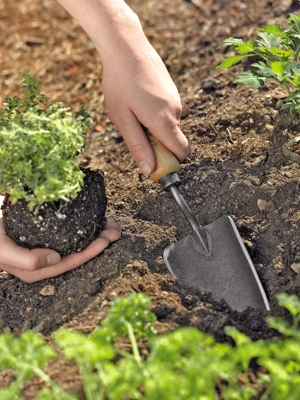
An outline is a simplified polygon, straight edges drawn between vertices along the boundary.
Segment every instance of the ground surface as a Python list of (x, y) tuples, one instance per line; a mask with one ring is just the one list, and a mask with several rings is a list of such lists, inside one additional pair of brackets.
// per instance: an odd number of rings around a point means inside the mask
[[(212, 302), (208, 295), (189, 291), (171, 277), (162, 261), (163, 250), (167, 244), (182, 238), (189, 233), (189, 228), (169, 195), (140, 175), (117, 131), (108, 121), (101, 90), (101, 68), (99, 56), (82, 30), (54, 1), (25, 0), (17, 6), (6, 0), (0, 0), (0, 64), (0, 100), (15, 93), (21, 71), (28, 68), (44, 86), (47, 95), (75, 107), (85, 103), (95, 120), (95, 126), (86, 141), (86, 150), (81, 159), (82, 165), (100, 168), (104, 171), (109, 202), (108, 217), (123, 224), (123, 237), (92, 262), (62, 276), (39, 283), (28, 285), (4, 273), (0, 274), (0, 331), (11, 331), (17, 334), (25, 329), (32, 328), (46, 335), (64, 324), (84, 332), (90, 332), (105, 315), (113, 298), (133, 292), (147, 292), (152, 298), (160, 332), (179, 326), (193, 325), (224, 340), (223, 326), (233, 324), (254, 338), (267, 337), (273, 334), (266, 326), (262, 315), (256, 311), (231, 312), (226, 305)], [(205, 225), (225, 214), (232, 216), (239, 230), (268, 295), (273, 315), (282, 313), (276, 305), (276, 294), (283, 291), (300, 295), (300, 276), (290, 266), (300, 262), (299, 165), (297, 155), (283, 150), (285, 142), (299, 130), (299, 121), (279, 111), (284, 92), (274, 84), (259, 92), (232, 84), (233, 79), (244, 66), (237, 66), (231, 71), (214, 69), (225, 51), (218, 48), (226, 37), (254, 38), (254, 27), (285, 20), (289, 13), (298, 11), (290, 1), (266, 0), (173, 1), (131, 0), (130, 4), (140, 17), (146, 34), (163, 59), (178, 87), (183, 105), (182, 128), (192, 144), (192, 155), (182, 167), (181, 175), (182, 181), (181, 191), (201, 224)], [(62, 380), (64, 387), (76, 390), (81, 387), (73, 368), (57, 360), (52, 377)], [(54, 294), (44, 297), (40, 292), (45, 285), (54, 285)], [(31, 384), (24, 393), (24, 399), (34, 398), (35, 387)], [(10, 377), (2, 376), (2, 385)]]

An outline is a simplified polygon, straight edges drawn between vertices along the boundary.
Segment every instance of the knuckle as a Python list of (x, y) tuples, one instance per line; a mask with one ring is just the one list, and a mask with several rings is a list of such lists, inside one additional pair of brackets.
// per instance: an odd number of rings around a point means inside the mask
[(129, 150), (132, 154), (135, 154), (143, 152), (145, 149), (144, 145), (140, 143), (129, 143), (131, 142), (127, 143), (127, 146)]
[(171, 112), (168, 110), (161, 110), (160, 115), (159, 113), (159, 118), (156, 119), (156, 124), (155, 128), (160, 129), (160, 130), (163, 129), (173, 130), (174, 128), (179, 127), (179, 118), (173, 113), (175, 112)]
[(179, 103), (177, 103), (174, 109), (176, 118), (179, 120), (181, 118), (182, 112), (182, 105), (179, 101)]
[(25, 268), (29, 271), (36, 271), (39, 267), (39, 262), (38, 258), (33, 255), (32, 255), (30, 259), (29, 259), (27, 263), (27, 268)]
[(127, 124), (127, 120), (123, 117), (126, 115), (124, 112), (118, 111), (120, 112), (109, 112), (109, 113), (108, 117), (111, 122), (119, 129)]

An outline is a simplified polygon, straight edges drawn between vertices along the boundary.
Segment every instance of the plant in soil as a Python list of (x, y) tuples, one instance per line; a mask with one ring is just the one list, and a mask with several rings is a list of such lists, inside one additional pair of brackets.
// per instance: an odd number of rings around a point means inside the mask
[[(229, 38), (224, 41), (223, 46), (234, 46), (235, 50), (238, 54), (224, 58), (215, 69), (230, 68), (246, 58), (253, 57), (259, 57), (259, 61), (251, 64), (251, 69), (242, 73), (234, 79), (234, 83), (239, 83), (250, 86), (255, 89), (262, 88), (268, 79), (273, 79), (283, 85), (287, 94), (281, 109), (289, 109), (300, 113), (300, 65), (299, 61), (300, 43), (300, 15), (295, 15), (291, 14), (287, 21), (289, 29), (282, 29), (279, 23), (268, 25), (262, 28), (258, 28), (259, 32), (255, 40), (251, 41), (244, 41), (240, 38)], [(287, 142), (287, 147), (291, 146), (300, 141), (300, 135)]]
[(41, 85), (27, 71), (22, 74), (23, 97), (14, 96), (6, 99), (5, 108), (0, 111), (0, 191), (6, 195), (3, 208), (3, 220), (7, 235), (20, 245), (30, 248), (47, 247), (55, 250), (64, 255), (81, 250), (97, 237), (105, 223), (106, 198), (103, 175), (99, 172), (81, 169), (77, 162), (77, 156), (84, 148), (84, 134), (93, 122), (83, 107), (74, 112), (59, 102), (47, 105), (47, 97), (41, 93)]
[(253, 341), (235, 328), (229, 326), (224, 329), (231, 343), (219, 343), (211, 336), (190, 327), (180, 328), (168, 333), (158, 335), (154, 327), (156, 317), (151, 311), (151, 301), (147, 294), (133, 294), (115, 300), (112, 304), (109, 313), (97, 328), (88, 335), (62, 328), (54, 333), (52, 338), (55, 344), (48, 344), (37, 334), (31, 331), (23, 332), (18, 339), (11, 334), (5, 333), (0, 335), (0, 370), (13, 369), (15, 378), (12, 384), (0, 390), (0, 399), (21, 399), (22, 387), (34, 376), (39, 377), (46, 387), (40, 391), (36, 398), (42, 400), (78, 400), (77, 394), (67, 392), (51, 379), (44, 368), (49, 360), (57, 356), (57, 346), (61, 349), (64, 360), (71, 360), (76, 363), (81, 377), (86, 400), (126, 400), (133, 399), (156, 400), (182, 399), (191, 400), (241, 399), (246, 400), (285, 400), (300, 399), (300, 336), (299, 332), (300, 310), (300, 302), (297, 296), (282, 293), (278, 297), (279, 304), (291, 312), (291, 323), (279, 318), (269, 317), (268, 324), (278, 332), (272, 339)]

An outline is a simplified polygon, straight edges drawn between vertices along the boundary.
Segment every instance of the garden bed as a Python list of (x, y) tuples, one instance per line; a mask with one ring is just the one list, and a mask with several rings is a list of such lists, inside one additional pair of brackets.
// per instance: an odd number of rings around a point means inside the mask
[[(158, 318), (158, 331), (165, 331), (181, 326), (194, 326), (225, 341), (224, 326), (233, 325), (255, 339), (271, 337), (274, 333), (266, 325), (263, 314), (252, 310), (241, 313), (232, 312), (223, 304), (213, 303), (207, 294), (193, 293), (177, 283), (167, 270), (162, 261), (163, 248), (171, 241), (178, 240), (189, 233), (189, 228), (169, 195), (141, 175), (132, 160), (123, 141), (112, 124), (108, 121), (101, 90), (101, 69), (99, 56), (81, 29), (53, 0), (27, 0), (17, 7), (0, 0), (0, 26), (3, 33), (1, 44), (0, 103), (18, 87), (20, 72), (27, 68), (40, 81), (51, 99), (75, 106), (85, 104), (96, 123), (86, 140), (86, 150), (81, 156), (81, 166), (101, 169), (104, 173), (108, 198), (108, 218), (121, 222), (123, 229), (122, 237), (101, 255), (82, 267), (58, 277), (30, 285), (0, 271), (0, 331), (17, 333), (30, 328), (47, 336), (63, 324), (82, 332), (90, 332), (106, 314), (112, 299), (133, 292), (146, 292), (151, 296), (154, 310)], [(284, 149), (285, 143), (300, 131), (299, 120), (286, 112), (279, 111), (285, 92), (274, 83), (259, 91), (231, 84), (243, 64), (229, 70), (213, 70), (223, 56), (223, 48), (217, 49), (228, 36), (253, 38), (255, 28), (286, 19), (290, 12), (297, 13), (291, 1), (267, 0), (242, 1), (226, 0), (204, 2), (175, 0), (171, 3), (165, 0), (159, 2), (131, 0), (130, 4), (140, 17), (146, 34), (165, 62), (180, 92), (183, 105), (182, 129), (189, 139), (193, 152), (181, 169), (181, 190), (200, 223), (206, 225), (225, 214), (232, 216), (243, 238), (270, 300), (272, 316), (282, 313), (276, 302), (276, 294), (283, 292), (300, 294), (300, 273), (295, 272), (295, 264), (300, 263), (300, 210), (299, 205), (300, 169), (297, 154)], [(54, 378), (61, 379), (64, 386), (76, 390), (81, 386), (73, 367), (56, 361), (52, 369)], [(31, 399), (36, 388), (31, 384), (24, 393), (24, 399)], [(46, 285), (53, 285), (51, 295), (45, 296), (40, 293)], [(63, 377), (72, 374), (72, 380)]]

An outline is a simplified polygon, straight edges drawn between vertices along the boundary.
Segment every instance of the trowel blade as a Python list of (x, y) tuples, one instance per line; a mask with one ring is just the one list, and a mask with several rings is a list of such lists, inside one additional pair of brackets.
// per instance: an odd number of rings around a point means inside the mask
[(212, 251), (210, 256), (206, 256), (196, 249), (192, 234), (179, 241), (168, 246), (164, 251), (164, 260), (171, 274), (172, 274), (187, 287), (193, 288), (205, 293), (210, 293), (215, 301), (225, 300), (232, 310), (243, 311), (249, 307), (265, 310), (270, 310), (270, 308), (266, 294), (253, 264), (236, 227), (231, 217), (227, 216), (223, 216), (214, 222), (204, 227), (212, 237)]

